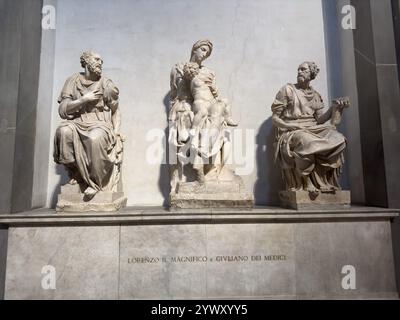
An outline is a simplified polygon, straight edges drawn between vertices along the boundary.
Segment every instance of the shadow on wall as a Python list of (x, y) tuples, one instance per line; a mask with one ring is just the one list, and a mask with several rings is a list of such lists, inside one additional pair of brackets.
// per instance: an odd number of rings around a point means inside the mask
[(166, 159), (166, 164), (162, 163), (160, 166), (158, 185), (160, 191), (164, 199), (163, 203), (163, 207), (169, 207), (170, 182), (169, 165), (168, 166), (169, 160), (169, 149), (168, 138), (169, 134), (168, 121), (170, 102), (170, 92), (168, 92), (163, 99), (163, 103), (165, 108), (166, 120), (167, 125), (164, 131), (165, 142), (164, 149), (164, 154), (162, 159)]
[(284, 186), (279, 165), (274, 163), (274, 154), (275, 132), (272, 122), (272, 117), (270, 117), (265, 121), (263, 122), (259, 129), (256, 139), (256, 156), (257, 178), (254, 188), (255, 205), (264, 205), (279, 206), (280, 203), (279, 198), (279, 191), (284, 190)]
[(57, 164), (55, 168), (56, 174), (56, 175), (60, 177), (59, 181), (53, 191), (50, 204), (51, 208), (55, 208), (57, 204), (58, 198), (58, 196), (61, 192), (61, 186), (62, 186), (68, 183), (69, 179), (69, 178), (68, 174), (63, 165), (61, 165)]

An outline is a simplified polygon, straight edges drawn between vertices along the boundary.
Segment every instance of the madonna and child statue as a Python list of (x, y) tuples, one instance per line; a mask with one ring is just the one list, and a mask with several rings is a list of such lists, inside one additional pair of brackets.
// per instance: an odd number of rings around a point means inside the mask
[(170, 196), (170, 208), (240, 207), (251, 208), (254, 202), (254, 197), (246, 191), (243, 181), (228, 165), (226, 160), (231, 139), (231, 133), (230, 129), (238, 126), (232, 115), (232, 109), (227, 99), (221, 98), (216, 82), (216, 74), (202, 63), (210, 56), (213, 50), (213, 44), (208, 40), (199, 40), (193, 45), (189, 62), (176, 64), (172, 69), (170, 79), (169, 142), (171, 191)]

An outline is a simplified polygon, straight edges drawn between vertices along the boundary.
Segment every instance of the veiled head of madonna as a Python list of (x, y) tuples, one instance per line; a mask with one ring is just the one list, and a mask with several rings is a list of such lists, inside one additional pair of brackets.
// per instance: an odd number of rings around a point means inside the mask
[(211, 41), (207, 39), (203, 39), (205, 40), (200, 40), (195, 43), (192, 48), (190, 62), (195, 62), (201, 65), (201, 63), (211, 55), (213, 49), (213, 45)]

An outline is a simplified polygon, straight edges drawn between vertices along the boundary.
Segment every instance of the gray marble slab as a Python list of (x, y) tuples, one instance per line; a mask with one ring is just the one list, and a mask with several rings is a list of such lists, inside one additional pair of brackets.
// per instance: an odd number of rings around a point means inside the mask
[[(71, 227), (45, 228), (13, 228), (9, 230), (5, 299), (118, 299), (118, 285), (119, 227)], [(56, 273), (56, 290), (44, 290), (42, 286), (42, 268), (47, 265), (54, 266)]]

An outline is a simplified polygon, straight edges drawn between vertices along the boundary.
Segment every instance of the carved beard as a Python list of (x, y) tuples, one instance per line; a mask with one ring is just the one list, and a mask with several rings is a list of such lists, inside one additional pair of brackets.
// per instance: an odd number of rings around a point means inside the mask
[(297, 81), (299, 84), (303, 84), (310, 81), (310, 79), (306, 79), (306, 77), (302, 75), (298, 75), (297, 77)]
[(101, 64), (97, 63), (94, 60), (93, 62), (89, 62), (87, 63), (88, 69), (90, 72), (95, 74), (96, 76), (101, 77), (102, 73), (102, 68)]

